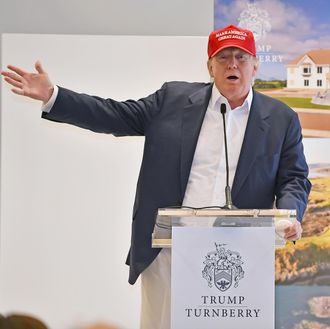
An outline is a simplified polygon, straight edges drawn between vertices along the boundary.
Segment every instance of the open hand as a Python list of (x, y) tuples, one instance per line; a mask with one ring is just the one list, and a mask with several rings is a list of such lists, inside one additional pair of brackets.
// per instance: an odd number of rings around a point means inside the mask
[(49, 78), (47, 72), (43, 68), (40, 62), (38, 60), (35, 64), (35, 66), (37, 73), (30, 73), (20, 68), (10, 65), (6, 67), (11, 71), (2, 71), (1, 73), (4, 77), (5, 81), (15, 88), (10, 89), (16, 94), (29, 97), (38, 100), (42, 101), (43, 103), (47, 103), (53, 93), (54, 87)]

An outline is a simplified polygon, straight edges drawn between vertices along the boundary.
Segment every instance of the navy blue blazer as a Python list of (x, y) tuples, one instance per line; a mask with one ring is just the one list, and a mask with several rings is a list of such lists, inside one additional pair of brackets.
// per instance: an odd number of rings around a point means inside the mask
[[(54, 121), (68, 123), (100, 133), (110, 133), (116, 136), (136, 135), (145, 137), (144, 153), (137, 185), (136, 196), (133, 211), (131, 246), (127, 261), (130, 266), (129, 282), (133, 284), (141, 273), (155, 258), (161, 249), (151, 249), (151, 238), (157, 209), (161, 207), (178, 206), (182, 204), (200, 130), (212, 91), (212, 84), (204, 83), (170, 82), (164, 84), (161, 89), (147, 97), (137, 101), (131, 100), (123, 102), (81, 94), (62, 88), (50, 113), (43, 113), (42, 117)], [(275, 207), (285, 209), (297, 209), (298, 220), (302, 219), (311, 185), (307, 178), (308, 169), (303, 152), (301, 129), (297, 114), (283, 103), (254, 91), (253, 100), (232, 189), (232, 202), (240, 209), (266, 209)]]

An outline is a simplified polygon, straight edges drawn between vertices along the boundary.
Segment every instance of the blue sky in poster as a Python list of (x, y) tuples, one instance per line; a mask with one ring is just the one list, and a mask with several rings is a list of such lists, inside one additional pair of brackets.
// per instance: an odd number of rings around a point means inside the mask
[(330, 21), (329, 17), (330, 9), (330, 0), (228, 0), (215, 0), (215, 19), (214, 24), (216, 29), (231, 24), (238, 24), (241, 13), (248, 9), (248, 4), (253, 3), (258, 10), (266, 13), (266, 20), (271, 29), (266, 32), (265, 36), (257, 41), (258, 53), (260, 57), (261, 65), (259, 72), (258, 77), (264, 79), (286, 79), (286, 63), (291, 60), (313, 49), (324, 48), (330, 48)]

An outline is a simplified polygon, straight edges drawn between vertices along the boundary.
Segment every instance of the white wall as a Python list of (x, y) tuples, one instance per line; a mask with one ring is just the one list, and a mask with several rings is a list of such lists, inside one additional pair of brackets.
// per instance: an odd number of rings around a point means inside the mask
[[(106, 135), (99, 135), (73, 127), (53, 123), (40, 119), (40, 103), (11, 94), (8, 86), (2, 86), (1, 154), (2, 158), (1, 215), (2, 223), (0, 241), (0, 299), (1, 311), (23, 311), (38, 315), (54, 328), (61, 329), (71, 328), (82, 323), (100, 320), (116, 323), (127, 329), (138, 328), (139, 308), (139, 285), (131, 287), (127, 282), (128, 270), (124, 263), (129, 246), (132, 204), (137, 176), (142, 153), (143, 138), (116, 138)], [(33, 63), (37, 58), (41, 60), (55, 83), (84, 92), (121, 99), (141, 97), (159, 88), (165, 80), (207, 81), (206, 60), (206, 37), (164, 37), (21, 35), (3, 35), (2, 52), (3, 63), (16, 63), (29, 70), (33, 69)]]
[(132, 35), (176, 35), (207, 36), (213, 27), (213, 0), (168, 0), (164, 1), (156, 0), (95, 0), (91, 1), (71, 0), (31, 0), (27, 1), (17, 0), (0, 0), (0, 33), (34, 33), (57, 34)]
[[(17, 136), (11, 136), (11, 141), (16, 141), (7, 150), (9, 155), (18, 161), (29, 158), (39, 160), (51, 152), (57, 154), (62, 164), (56, 170), (67, 182), (57, 181), (47, 168), (45, 160), (40, 162), (41, 166), (27, 170), (15, 165), (2, 171), (6, 176), (1, 178), (10, 184), (10, 179), (28, 179), (17, 191), (15, 186), (2, 189), (3, 196), (8, 204), (1, 209), (2, 213), (24, 207), (29, 209), (21, 220), (29, 224), (32, 236), (24, 237), (28, 232), (21, 230), (20, 221), (11, 219), (4, 224), (0, 217), (1, 244), (6, 243), (12, 253), (17, 254), (18, 258), (1, 255), (0, 264), (6, 276), (15, 282), (15, 286), (2, 283), (7, 295), (0, 294), (0, 313), (10, 311), (30, 311), (45, 317), (54, 328), (67, 328), (69, 324), (90, 319), (90, 313), (74, 303), (67, 307), (76, 291), (81, 292), (81, 287), (70, 273), (85, 272), (87, 277), (84, 299), (88, 310), (94, 311), (94, 317), (106, 316), (110, 321), (117, 318), (112, 316), (122, 307), (122, 302), (110, 309), (106, 301), (114, 298), (110, 288), (99, 291), (93, 287), (95, 281), (108, 282), (113, 268), (121, 270), (120, 283), (114, 280), (125, 297), (129, 296), (125, 303), (125, 323), (133, 323), (135, 329), (138, 312), (135, 308), (138, 302), (138, 288), (131, 288), (127, 283), (127, 273), (123, 261), (128, 243), (127, 237), (123, 239), (126, 244), (119, 250), (118, 238), (114, 234), (115, 241), (109, 240), (109, 232), (99, 229), (110, 222), (107, 213), (120, 199), (132, 198), (140, 153), (123, 162), (121, 158), (130, 154), (131, 142), (141, 148), (142, 141), (114, 140), (110, 137), (98, 136), (80, 130), (77, 136), (77, 129), (47, 123), (40, 119), (36, 103), (18, 98), (10, 94), (4, 85), (0, 90), (1, 103), (12, 98), (25, 109), (11, 108), (11, 114), (20, 122), (29, 122), (25, 125), (29, 131), (20, 133), (16, 128)], [(207, 36), (213, 28), (213, 0), (169, 0), (165, 1), (145, 0), (98, 0), (90, 1), (70, 0), (32, 0), (28, 1), (14, 0), (0, 1), (0, 39), (3, 33), (22, 33), (82, 35), (169, 35)], [(32, 61), (40, 56), (56, 82), (72, 87), (109, 96), (108, 85), (95, 85), (94, 78), (101, 72), (94, 72), (93, 66), (81, 70), (75, 65), (76, 57), (72, 56), (67, 58), (66, 49), (56, 49), (55, 53), (60, 60), (52, 61), (42, 56), (42, 46), (37, 46), (33, 57), (25, 56), (24, 43), (19, 53), (7, 60), (0, 57), (1, 68), (9, 62), (32, 68)], [(99, 192), (99, 187), (104, 181), (93, 180), (94, 175), (81, 179), (70, 174), (79, 170), (81, 161), (89, 163), (88, 168), (95, 172), (103, 168), (117, 169), (118, 178), (125, 176), (133, 182), (131, 186), (114, 185), (109, 176), (104, 183), (118, 192), (108, 206), (109, 198)], [(99, 223), (90, 234), (87, 228), (90, 220), (82, 219), (76, 227), (68, 219), (65, 231), (56, 228), (58, 222), (64, 225), (63, 215), (67, 210), (62, 206), (71, 203), (83, 208), (86, 200), (92, 203), (93, 211), (99, 218)], [(89, 260), (102, 243), (107, 251), (115, 244), (115, 252), (106, 259), (97, 259), (88, 263), (75, 246), (77, 241), (94, 241), (96, 235), (99, 245), (90, 244)], [(52, 185), (66, 193), (58, 196), (55, 214), (57, 218), (55, 222), (50, 218), (35, 219), (33, 211), (48, 213), (48, 205), (53, 207), (55, 200), (48, 195), (53, 190), (48, 187)], [(65, 249), (64, 253), (79, 261), (69, 262), (55, 257), (58, 250), (64, 249), (52, 243), (60, 238), (66, 243), (73, 241), (70, 253)], [(41, 191), (43, 197), (35, 204), (28, 204), (24, 197)], [(65, 280), (72, 283), (72, 289), (64, 294), (61, 289), (56, 293), (57, 287)], [(75, 193), (88, 184), (87, 194), (82, 202), (74, 197)], [(126, 235), (131, 218), (117, 219)], [(80, 159), (79, 165), (73, 169), (74, 163), (67, 163), (73, 153)], [(109, 143), (117, 155), (105, 161)], [(27, 143), (36, 143), (43, 145), (42, 153), (32, 147), (25, 148)], [(93, 152), (93, 157), (76, 152), (78, 146)], [(34, 241), (36, 234), (35, 248), (20, 245), (18, 241)], [(54, 134), (52, 141), (44, 143), (42, 137), (46, 132)], [(38, 268), (30, 270), (29, 260), (41, 262)], [(130, 97), (143, 96), (143, 91), (137, 89)], [(71, 186), (70, 197), (66, 200), (68, 182)], [(36, 184), (34, 176), (43, 177), (43, 181)], [(71, 146), (65, 145), (68, 138), (73, 139)], [(94, 272), (95, 265), (101, 266), (102, 270)], [(76, 272), (71, 272), (71, 262), (76, 268)], [(57, 304), (53, 309), (49, 309), (49, 303)], [(3, 145), (7, 139), (2, 131)], [(131, 203), (126, 212), (130, 217)], [(78, 232), (71, 236), (71, 228)], [(127, 71), (123, 70), (122, 76), (127, 77)], [(1, 91), (5, 87), (5, 94), (1, 97)], [(114, 263), (113, 255), (119, 255)], [(94, 300), (101, 294), (102, 300)], [(156, 76), (157, 72), (151, 71), (151, 75)], [(96, 197), (90, 200), (89, 193)], [(44, 296), (39, 292), (44, 288)], [(54, 271), (49, 273), (47, 266)], [(45, 234), (52, 231), (52, 236)], [(3, 120), (2, 127), (7, 126)], [(8, 228), (12, 235), (8, 236)], [(39, 287), (35, 294), (35, 286)], [(102, 302), (106, 304), (100, 309)]]

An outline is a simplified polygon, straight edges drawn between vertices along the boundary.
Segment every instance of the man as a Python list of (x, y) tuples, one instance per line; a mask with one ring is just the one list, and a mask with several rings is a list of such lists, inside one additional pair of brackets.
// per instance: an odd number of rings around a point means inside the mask
[(286, 238), (292, 240), (300, 239), (301, 223), (311, 185), (307, 178), (308, 170), (303, 153), (301, 130), (297, 115), (283, 103), (253, 91), (251, 85), (257, 70), (256, 48), (252, 32), (231, 25), (210, 33), (208, 47), (208, 70), (215, 83), (195, 83), (175, 82), (165, 83), (160, 90), (145, 98), (135, 101), (118, 102), (112, 99), (103, 99), (73, 92), (53, 85), (40, 63), (36, 62), (36, 74), (26, 72), (20, 68), (9, 66), (10, 71), (2, 72), (6, 81), (12, 85), (15, 93), (44, 101), (42, 118), (72, 124), (98, 132), (113, 134), (117, 136), (128, 135), (145, 135), (145, 146), (134, 206), (131, 247), (127, 262), (130, 266), (129, 282), (133, 284), (142, 272), (142, 311), (141, 328), (170, 328), (170, 251), (151, 248), (151, 234), (153, 229), (156, 210), (161, 207), (187, 205), (195, 207), (224, 204), (225, 170), (225, 161), (223, 149), (223, 128), (219, 106), (224, 103), (227, 109), (227, 131), (230, 147), (229, 162), (233, 203), (239, 208), (272, 208), (274, 204), (278, 208), (297, 209), (297, 222), (286, 231)]

